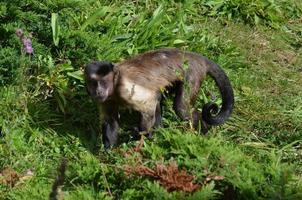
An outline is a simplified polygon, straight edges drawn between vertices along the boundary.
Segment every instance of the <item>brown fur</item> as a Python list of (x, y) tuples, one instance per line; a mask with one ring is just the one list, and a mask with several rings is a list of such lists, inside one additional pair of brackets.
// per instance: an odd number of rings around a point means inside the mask
[[(135, 83), (139, 85), (143, 85), (148, 88), (154, 91), (165, 88), (175, 81), (184, 78), (185, 73), (183, 67), (183, 63), (187, 60), (197, 59), (202, 62), (194, 62), (190, 65), (189, 69), (188, 74), (193, 75), (198, 75), (202, 74), (205, 76), (207, 68), (204, 64), (201, 59), (196, 56), (195, 54), (181, 51), (177, 49), (159, 49), (161, 50), (152, 51), (142, 54), (117, 64), (118, 69), (122, 75), (130, 79), (135, 81)], [(198, 73), (191, 73), (195, 71)]]

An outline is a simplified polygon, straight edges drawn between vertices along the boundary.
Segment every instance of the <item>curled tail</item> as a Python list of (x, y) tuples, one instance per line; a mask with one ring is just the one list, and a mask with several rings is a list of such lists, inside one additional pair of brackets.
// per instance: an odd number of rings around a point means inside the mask
[(215, 81), (219, 89), (221, 95), (222, 101), (222, 107), (219, 109), (218, 105), (216, 103), (210, 102), (204, 105), (202, 109), (202, 120), (207, 123), (205, 124), (212, 125), (219, 125), (224, 123), (230, 116), (232, 112), (234, 105), (234, 95), (232, 87), (230, 82), (227, 76), (223, 70), (216, 64), (211, 61), (208, 60), (209, 67), (207, 75), (208, 73)]

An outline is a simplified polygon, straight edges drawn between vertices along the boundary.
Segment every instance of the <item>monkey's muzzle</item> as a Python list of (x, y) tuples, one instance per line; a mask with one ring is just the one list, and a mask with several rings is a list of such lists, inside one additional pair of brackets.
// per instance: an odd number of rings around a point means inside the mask
[(96, 93), (96, 97), (97, 101), (101, 102), (101, 103), (107, 100), (108, 96), (108, 90), (104, 91), (97, 91)]

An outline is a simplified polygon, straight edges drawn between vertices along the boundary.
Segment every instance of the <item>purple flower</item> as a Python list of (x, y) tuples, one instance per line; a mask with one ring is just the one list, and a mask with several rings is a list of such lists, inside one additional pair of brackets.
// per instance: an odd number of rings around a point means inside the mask
[(23, 30), (21, 29), (17, 29), (16, 32), (16, 34), (20, 39), (23, 45), (23, 51), (28, 54), (33, 54), (33, 50), (31, 38), (32, 38), (32, 33), (29, 33), (28, 37), (25, 36)]
[(30, 38), (24, 37), (23, 36), (22, 40), (24, 51), (29, 54), (32, 54), (33, 53), (32, 42)]
[(24, 47), (26, 48), (24, 49), (26, 53), (31, 54), (33, 54), (33, 50), (32, 46), (26, 46), (28, 47)]

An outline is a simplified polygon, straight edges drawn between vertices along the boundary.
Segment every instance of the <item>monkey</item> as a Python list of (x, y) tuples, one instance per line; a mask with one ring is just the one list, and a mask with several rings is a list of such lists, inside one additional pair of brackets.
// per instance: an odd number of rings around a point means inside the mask
[[(202, 132), (207, 133), (210, 126), (215, 126), (223, 124), (231, 115), (234, 105), (234, 93), (229, 79), (220, 66), (207, 58), (197, 53), (187, 51), (183, 51), (176, 48), (164, 48), (139, 54), (129, 59), (120, 62), (116, 64), (106, 61), (93, 61), (85, 66), (84, 73), (87, 91), (90, 96), (97, 101), (101, 108), (102, 122), (101, 128), (104, 147), (107, 149), (116, 144), (118, 139), (119, 117), (119, 107), (128, 107), (140, 113), (139, 131), (147, 133), (151, 137), (150, 128), (159, 126), (161, 122), (162, 103), (163, 92), (169, 88), (174, 93), (173, 108), (176, 114), (180, 119), (192, 122), (192, 126), (196, 129), (201, 125)], [(219, 89), (222, 100), (222, 105), (220, 109), (216, 103), (210, 102), (204, 105), (201, 112), (194, 107), (201, 84), (207, 75), (213, 78)]]

